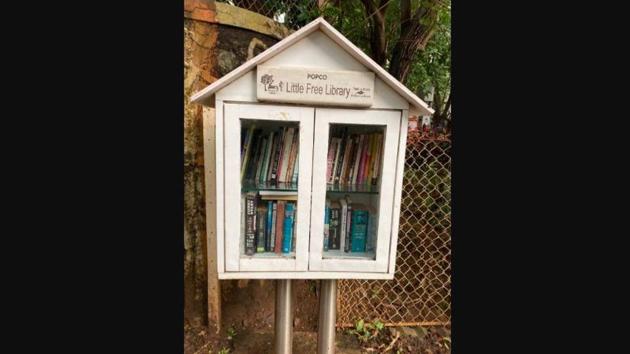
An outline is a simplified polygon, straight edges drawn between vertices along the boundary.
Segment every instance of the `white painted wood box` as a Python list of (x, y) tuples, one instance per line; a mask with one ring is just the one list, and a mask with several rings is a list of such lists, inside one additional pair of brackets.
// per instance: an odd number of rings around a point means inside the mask
[(408, 115), (429, 115), (434, 111), (374, 62), (322, 18), (314, 21), (194, 95), (192, 101), (204, 105), (204, 146), (206, 157), (206, 186), (216, 183), (216, 193), (206, 193), (208, 218), (217, 222), (208, 222), (208, 235), (216, 235), (217, 268), (219, 279), (255, 278), (274, 279), (392, 279), (395, 271), (402, 183), (406, 144)]

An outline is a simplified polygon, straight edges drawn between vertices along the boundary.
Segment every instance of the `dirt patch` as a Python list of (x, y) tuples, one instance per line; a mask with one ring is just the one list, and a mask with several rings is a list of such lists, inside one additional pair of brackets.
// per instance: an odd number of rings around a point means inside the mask
[[(391, 353), (450, 354), (450, 329), (446, 327), (432, 327), (428, 328), (416, 327), (386, 327), (376, 337), (363, 341), (346, 329), (338, 329), (336, 336), (336, 354), (346, 354)], [(194, 327), (186, 326), (185, 331), (185, 354), (214, 354), (218, 353), (243, 354), (273, 354), (274, 330), (263, 330), (243, 327), (240, 331), (232, 329), (229, 336), (227, 329), (218, 335), (210, 332), (206, 327)], [(294, 331), (293, 352), (301, 354), (317, 353), (317, 332), (311, 331)]]

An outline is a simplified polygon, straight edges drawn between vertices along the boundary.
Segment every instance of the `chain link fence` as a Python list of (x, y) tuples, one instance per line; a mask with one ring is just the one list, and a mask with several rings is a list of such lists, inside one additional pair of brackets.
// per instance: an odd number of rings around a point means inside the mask
[(451, 299), (451, 250), (450, 243), (451, 222), (450, 218), (451, 206), (450, 172), (451, 162), (451, 143), (447, 140), (423, 136), (417, 131), (410, 131), (407, 145), (400, 220), (399, 239), (395, 277), (393, 281), (369, 280), (342, 280), (338, 282), (337, 326), (353, 326), (357, 319), (373, 320), (378, 319), (388, 325), (445, 325), (450, 323)]

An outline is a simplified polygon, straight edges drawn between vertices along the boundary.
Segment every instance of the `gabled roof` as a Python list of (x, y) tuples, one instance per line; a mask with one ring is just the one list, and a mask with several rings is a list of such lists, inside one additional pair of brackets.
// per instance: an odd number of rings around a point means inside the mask
[(191, 98), (191, 102), (199, 102), (211, 96), (216, 92), (256, 67), (256, 66), (265, 62), (303, 38), (319, 29), (329, 37), (359, 62), (371, 70), (391, 88), (405, 99), (423, 115), (433, 114), (434, 110), (374, 61), (345, 37), (331, 25), (321, 17), (313, 21), (235, 69), (210, 85), (194, 94)]

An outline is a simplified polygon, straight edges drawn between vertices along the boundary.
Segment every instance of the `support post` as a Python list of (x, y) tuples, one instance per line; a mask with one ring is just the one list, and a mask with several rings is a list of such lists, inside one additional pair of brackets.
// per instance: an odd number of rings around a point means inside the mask
[(336, 313), (337, 287), (337, 279), (325, 279), (321, 280), (320, 293), (320, 305), (318, 327), (318, 354), (335, 354), (335, 335)]
[(292, 354), (293, 326), (293, 296), (292, 281), (289, 279), (281, 279), (276, 281), (275, 321), (275, 354)]

